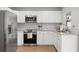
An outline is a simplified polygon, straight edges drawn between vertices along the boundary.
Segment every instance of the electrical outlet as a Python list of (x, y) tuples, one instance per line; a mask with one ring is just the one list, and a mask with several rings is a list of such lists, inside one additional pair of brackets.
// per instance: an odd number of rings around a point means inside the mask
[(79, 29), (79, 26), (76, 28)]

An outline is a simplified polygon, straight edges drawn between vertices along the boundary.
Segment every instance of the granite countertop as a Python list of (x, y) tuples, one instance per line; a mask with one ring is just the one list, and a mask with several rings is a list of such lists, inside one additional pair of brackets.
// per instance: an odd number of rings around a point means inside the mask
[(78, 34), (70, 32), (58, 32), (62, 35), (78, 35)]
[[(66, 31), (62, 31), (50, 30), (41, 30), (33, 29), (35, 32), (40, 31), (49, 31), (57, 33), (59, 35), (79, 35), (79, 34), (77, 34), (73, 32)], [(16, 30), (19, 31), (23, 31), (24, 32), (26, 30)], [(28, 29), (27, 28), (27, 30), (28, 30)]]

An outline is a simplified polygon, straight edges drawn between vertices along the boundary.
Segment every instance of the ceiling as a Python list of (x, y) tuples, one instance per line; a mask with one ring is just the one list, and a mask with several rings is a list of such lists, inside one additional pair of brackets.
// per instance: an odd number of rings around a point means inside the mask
[(8, 7), (11, 8), (12, 10), (21, 11), (61, 11), (62, 9), (62, 7)]

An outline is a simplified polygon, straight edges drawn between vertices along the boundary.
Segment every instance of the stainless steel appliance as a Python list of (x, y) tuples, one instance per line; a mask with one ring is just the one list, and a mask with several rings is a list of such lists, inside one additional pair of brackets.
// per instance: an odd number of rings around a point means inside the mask
[(34, 43), (34, 45), (37, 44), (37, 34), (36, 29), (30, 29), (24, 32), (24, 45), (28, 44), (26, 45), (31, 44), (33, 45)]
[(0, 11), (0, 52), (15, 52), (16, 51), (17, 39), (16, 35), (17, 36), (16, 34), (18, 33), (15, 31), (17, 31), (16, 27), (17, 29), (17, 22), (16, 24), (17, 20), (17, 16), (14, 14), (8, 11)]
[(25, 16), (25, 21), (28, 23), (36, 23), (37, 21), (37, 16), (33, 16), (29, 15), (31, 16)]

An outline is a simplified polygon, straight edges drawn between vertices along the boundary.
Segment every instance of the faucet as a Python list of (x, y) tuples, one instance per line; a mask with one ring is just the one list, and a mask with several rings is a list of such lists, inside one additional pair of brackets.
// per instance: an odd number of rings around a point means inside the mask
[(41, 29), (42, 29), (42, 25), (38, 25), (38, 28)]

